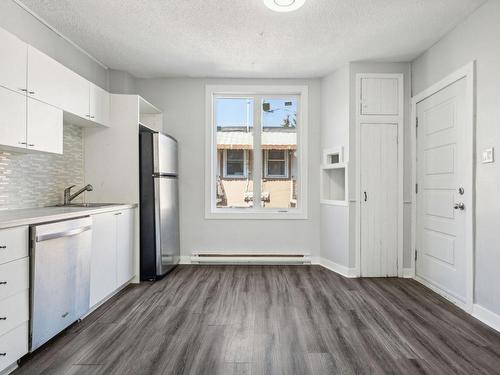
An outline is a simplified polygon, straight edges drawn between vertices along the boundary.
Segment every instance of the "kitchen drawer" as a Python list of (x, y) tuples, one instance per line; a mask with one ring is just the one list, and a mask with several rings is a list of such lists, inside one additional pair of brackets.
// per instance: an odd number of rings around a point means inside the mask
[(0, 230), (0, 264), (6, 263), (15, 260), (23, 258), (28, 256), (28, 249), (29, 231), (28, 226), (19, 227), (4, 229)]
[(29, 288), (23, 291), (0, 301), (0, 336), (6, 333), (29, 319)]
[(0, 337), (0, 371), (1, 371), (14, 363), (24, 355), (28, 352), (28, 322), (25, 322)]
[(29, 258), (25, 258), (0, 265), (0, 301), (6, 298), (29, 288)]

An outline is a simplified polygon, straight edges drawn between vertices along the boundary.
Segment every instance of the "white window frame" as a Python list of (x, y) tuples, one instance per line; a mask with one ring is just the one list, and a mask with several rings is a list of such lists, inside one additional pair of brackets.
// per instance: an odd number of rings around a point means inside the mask
[(269, 153), (270, 150), (266, 149), (265, 151), (264, 149), (264, 176), (265, 178), (274, 179), (288, 179), (289, 177), (289, 150), (285, 149), (279, 150), (271, 150), (274, 151), (282, 151), (284, 155), (284, 159), (279, 159), (281, 160), (276, 159), (270, 160), (273, 161), (283, 161), (285, 164), (285, 169), (284, 167), (285, 174), (281, 175), (276, 175), (270, 174), (268, 173)]
[[(223, 176), (224, 178), (235, 179), (246, 179), (248, 176), (248, 159), (247, 154), (248, 156), (248, 150), (240, 150), (243, 151), (243, 175), (231, 175), (227, 173), (227, 153), (228, 149), (224, 149), (223, 152)], [(240, 151), (238, 150), (230, 150), (229, 148), (229, 151)]]
[[(246, 220), (253, 219), (257, 220), (266, 219), (308, 219), (308, 196), (307, 192), (308, 184), (307, 156), (308, 152), (308, 86), (277, 85), (206, 85), (206, 133), (205, 196), (205, 219), (239, 219)], [(297, 118), (298, 125), (297, 130), (297, 148), (296, 152), (297, 170), (297, 207), (278, 209), (262, 207), (258, 204), (251, 208), (222, 208), (216, 206), (217, 140), (217, 134), (215, 123), (214, 102), (217, 97), (229, 97), (244, 98), (253, 97), (255, 101), (254, 109), (254, 131), (253, 166), (254, 196), (258, 198), (261, 194), (260, 182), (263, 175), (263, 156), (261, 144), (261, 100), (269, 98), (286, 98), (287, 96), (296, 98), (298, 103)]]

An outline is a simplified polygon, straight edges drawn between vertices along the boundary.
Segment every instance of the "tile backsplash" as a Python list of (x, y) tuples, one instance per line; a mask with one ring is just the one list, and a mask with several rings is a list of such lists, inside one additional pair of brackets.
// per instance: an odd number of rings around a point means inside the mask
[(83, 131), (80, 127), (69, 124), (64, 124), (64, 134), (63, 155), (44, 153), (19, 153), (10, 151), (0, 150), (0, 209), (28, 208), (48, 206), (62, 203), (64, 187), (75, 184), (79, 189), (84, 183)]

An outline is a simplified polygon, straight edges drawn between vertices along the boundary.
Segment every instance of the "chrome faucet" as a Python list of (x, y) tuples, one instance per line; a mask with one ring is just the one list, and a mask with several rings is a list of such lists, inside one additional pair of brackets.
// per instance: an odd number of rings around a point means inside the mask
[(77, 185), (72, 185), (68, 187), (64, 190), (64, 205), (69, 205), (73, 199), (74, 199), (81, 194), (86, 191), (93, 191), (93, 187), (90, 183), (73, 194), (71, 194), (71, 189)]

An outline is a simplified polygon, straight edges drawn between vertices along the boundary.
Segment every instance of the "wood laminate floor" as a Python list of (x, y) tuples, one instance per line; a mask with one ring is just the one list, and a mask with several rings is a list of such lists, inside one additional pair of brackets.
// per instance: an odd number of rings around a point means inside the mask
[(14, 374), (107, 374), (205, 374), (209, 375), (278, 374), (284, 375), (335, 374), (500, 374), (500, 335), (413, 280), (403, 279), (347, 279), (319, 266), (180, 266), (163, 280), (128, 287), (81, 322), (71, 327), (57, 338), (24, 360)]

